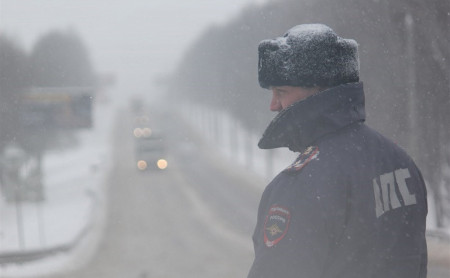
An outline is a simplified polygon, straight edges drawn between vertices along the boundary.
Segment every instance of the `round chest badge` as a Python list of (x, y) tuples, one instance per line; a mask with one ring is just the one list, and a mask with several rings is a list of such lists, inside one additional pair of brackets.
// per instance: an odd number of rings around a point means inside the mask
[(291, 214), (288, 209), (281, 207), (277, 205), (273, 205), (269, 210), (268, 214), (266, 217), (264, 225), (264, 241), (267, 247), (271, 247), (274, 246), (283, 239), (287, 232), (289, 227)]

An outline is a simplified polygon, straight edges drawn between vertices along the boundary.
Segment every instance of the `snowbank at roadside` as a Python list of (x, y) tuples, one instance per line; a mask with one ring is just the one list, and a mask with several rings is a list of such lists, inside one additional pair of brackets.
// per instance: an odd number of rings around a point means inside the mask
[(0, 277), (18, 277), (33, 276), (50, 273), (73, 267), (83, 262), (94, 250), (100, 236), (105, 208), (105, 200), (104, 191), (105, 181), (111, 165), (111, 137), (114, 109), (110, 104), (101, 103), (96, 105), (94, 111), (94, 128), (87, 130), (81, 130), (76, 133), (79, 143), (75, 148), (47, 153), (43, 158), (43, 182), (46, 194), (45, 202), (38, 203), (9, 203), (0, 199)]

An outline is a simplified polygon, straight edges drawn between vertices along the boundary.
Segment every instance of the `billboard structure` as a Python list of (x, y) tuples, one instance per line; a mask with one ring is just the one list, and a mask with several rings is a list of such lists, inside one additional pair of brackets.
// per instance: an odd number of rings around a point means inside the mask
[(94, 93), (95, 91), (93, 87), (33, 87), (24, 93), (22, 100), (23, 101), (22, 122), (25, 127), (32, 128), (67, 129), (92, 128), (93, 123), (92, 116)]

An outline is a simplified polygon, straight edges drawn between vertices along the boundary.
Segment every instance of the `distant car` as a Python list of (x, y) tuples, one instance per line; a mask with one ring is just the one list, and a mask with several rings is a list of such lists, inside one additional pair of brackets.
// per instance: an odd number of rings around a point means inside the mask
[(147, 170), (158, 169), (163, 170), (168, 167), (168, 163), (166, 159), (166, 149), (164, 137), (160, 132), (156, 132), (147, 127), (145, 128), (137, 128), (133, 131), (135, 138), (135, 158), (137, 169), (142, 171)]

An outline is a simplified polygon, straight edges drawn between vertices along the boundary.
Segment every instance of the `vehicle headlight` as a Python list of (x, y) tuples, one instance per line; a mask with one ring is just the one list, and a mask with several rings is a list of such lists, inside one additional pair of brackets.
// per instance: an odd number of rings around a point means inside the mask
[(159, 159), (157, 162), (157, 167), (162, 170), (167, 168), (168, 164), (168, 162), (164, 159)]
[(137, 166), (139, 170), (144, 170), (148, 167), (147, 162), (143, 160), (139, 160), (137, 163)]
[(134, 136), (138, 138), (140, 138), (142, 135), (142, 130), (139, 128), (135, 128), (133, 131)]

